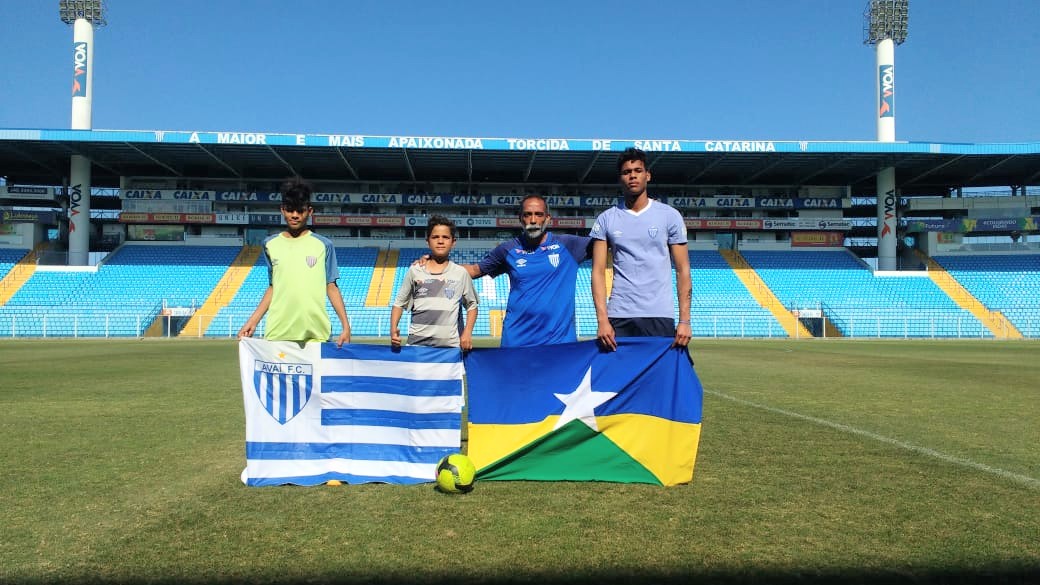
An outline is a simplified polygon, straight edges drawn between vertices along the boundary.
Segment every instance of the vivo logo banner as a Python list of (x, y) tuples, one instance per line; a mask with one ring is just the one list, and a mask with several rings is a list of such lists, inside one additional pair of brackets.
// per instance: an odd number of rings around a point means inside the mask
[(879, 66), (879, 117), (883, 118), (894, 117), (894, 65), (885, 65)]
[(87, 93), (87, 80), (88, 52), (87, 43), (83, 42), (74, 43), (73, 51), (74, 71), (74, 75), (72, 87), (72, 97), (86, 97)]

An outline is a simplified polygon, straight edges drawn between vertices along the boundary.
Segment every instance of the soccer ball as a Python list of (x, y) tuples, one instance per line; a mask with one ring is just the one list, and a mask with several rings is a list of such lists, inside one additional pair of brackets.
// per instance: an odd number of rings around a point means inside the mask
[(466, 455), (459, 453), (454, 453), (443, 458), (438, 464), (436, 470), (436, 479), (437, 487), (442, 491), (448, 493), (467, 493), (472, 491), (476, 473), (473, 463)]

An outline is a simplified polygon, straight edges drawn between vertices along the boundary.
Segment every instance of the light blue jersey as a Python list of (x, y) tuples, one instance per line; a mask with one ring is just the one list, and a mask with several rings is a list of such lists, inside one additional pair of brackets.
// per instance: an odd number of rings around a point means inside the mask
[(673, 319), (675, 315), (675, 289), (672, 278), (673, 271), (669, 245), (687, 243), (687, 233), (682, 216), (677, 210), (652, 198), (646, 207), (638, 212), (631, 211), (621, 203), (600, 213), (590, 233), (591, 238), (606, 241), (613, 252), (613, 283), (608, 303), (608, 318), (637, 318), (648, 317)]

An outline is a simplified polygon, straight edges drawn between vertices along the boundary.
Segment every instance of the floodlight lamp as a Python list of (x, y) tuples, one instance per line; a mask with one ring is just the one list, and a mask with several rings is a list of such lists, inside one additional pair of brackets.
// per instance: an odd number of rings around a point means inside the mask
[(67, 24), (72, 24), (77, 20), (82, 19), (86, 20), (96, 27), (104, 26), (106, 23), (105, 17), (104, 0), (59, 0), (59, 15), (62, 21)]
[(874, 45), (884, 40), (891, 40), (897, 45), (901, 44), (906, 40), (908, 32), (908, 10), (909, 0), (868, 0), (864, 15), (864, 44)]

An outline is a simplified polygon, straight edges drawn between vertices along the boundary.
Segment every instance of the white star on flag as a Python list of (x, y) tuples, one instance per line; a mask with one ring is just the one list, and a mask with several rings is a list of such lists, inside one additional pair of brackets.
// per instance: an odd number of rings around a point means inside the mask
[(554, 427), (555, 430), (576, 419), (580, 420), (593, 430), (598, 431), (594, 410), (598, 406), (616, 396), (618, 392), (597, 392), (591, 390), (591, 365), (577, 388), (569, 394), (554, 394), (554, 396), (566, 405), (565, 409)]

